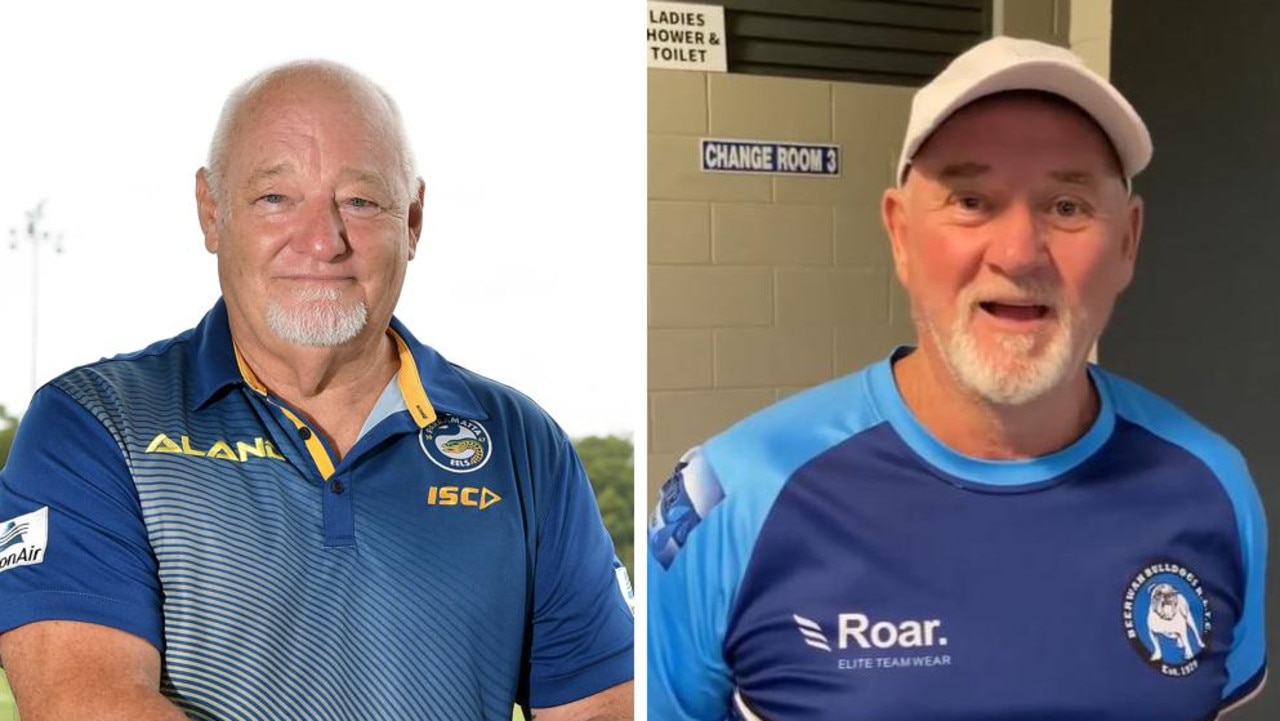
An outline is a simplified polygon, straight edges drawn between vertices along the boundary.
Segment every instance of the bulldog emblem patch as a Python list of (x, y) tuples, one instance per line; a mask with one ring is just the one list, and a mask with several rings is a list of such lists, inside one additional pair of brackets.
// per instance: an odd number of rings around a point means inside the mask
[(1212, 613), (1198, 577), (1186, 567), (1174, 562), (1162, 562), (1145, 567), (1131, 580), (1124, 595), (1123, 618), (1126, 635), (1143, 660), (1166, 676), (1180, 677), (1193, 673), (1198, 667), (1198, 659), (1210, 642), (1212, 627)]

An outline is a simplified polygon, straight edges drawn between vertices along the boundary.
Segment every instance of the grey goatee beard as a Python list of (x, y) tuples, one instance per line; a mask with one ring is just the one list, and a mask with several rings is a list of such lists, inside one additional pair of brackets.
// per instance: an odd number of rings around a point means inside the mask
[(1014, 406), (1026, 404), (1043, 396), (1061, 383), (1072, 370), (1076, 342), (1083, 320), (1078, 313), (1072, 314), (1049, 289), (1037, 287), (1023, 288), (1036, 302), (1055, 308), (1056, 327), (1038, 354), (1033, 355), (1040, 338), (1031, 334), (1000, 334), (996, 339), (1001, 357), (993, 357), (993, 352), (980, 349), (971, 328), (972, 314), (977, 312), (978, 295), (967, 288), (957, 300), (956, 304), (960, 311), (947, 333), (928, 320), (924, 323), (935, 344), (940, 350), (953, 378), (964, 388), (992, 404)]
[(276, 336), (288, 342), (304, 346), (329, 347), (341, 345), (355, 338), (364, 328), (368, 320), (368, 310), (363, 301), (349, 307), (341, 304), (339, 290), (332, 288), (305, 288), (295, 292), (296, 304), (287, 308), (273, 301), (268, 303), (266, 311), (266, 321), (269, 328)]

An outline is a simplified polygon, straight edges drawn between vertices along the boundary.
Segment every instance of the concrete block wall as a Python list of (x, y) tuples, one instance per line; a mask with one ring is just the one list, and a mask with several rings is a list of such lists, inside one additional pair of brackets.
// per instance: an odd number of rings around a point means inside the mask
[[(912, 94), (909, 88), (729, 74), (649, 70), (649, 469), (650, 503), (680, 454), (733, 422), (789, 394), (859, 368), (912, 336), (905, 301), (892, 275), (888, 245), (879, 218), (880, 195), (891, 180)], [(701, 137), (713, 137), (835, 143), (841, 145), (843, 173), (837, 178), (804, 178), (701, 173), (697, 146)]]
[(1083, 59), (1090, 68), (1104, 77), (1110, 77), (1111, 0), (994, 0), (993, 15), (997, 33), (1038, 39), (1070, 48)]
[(1089, 67), (1104, 77), (1110, 77), (1111, 10), (1111, 0), (1095, 0), (1091, 2), (1080, 0), (1073, 3), (1070, 10), (1068, 37), (1069, 45), (1074, 52), (1081, 56)]
[[(879, 217), (880, 194), (891, 182), (914, 88), (786, 78), (650, 69), (648, 79), (649, 423), (648, 506), (681, 453), (737, 420), (796, 391), (858, 369), (913, 338), (906, 301), (893, 275), (888, 245)], [(997, 32), (1073, 46), (1104, 77), (1109, 69), (1110, 1), (1098, 0), (995, 0), (993, 11)], [(698, 142), (703, 137), (839, 143), (843, 174), (837, 179), (711, 174), (699, 172)]]

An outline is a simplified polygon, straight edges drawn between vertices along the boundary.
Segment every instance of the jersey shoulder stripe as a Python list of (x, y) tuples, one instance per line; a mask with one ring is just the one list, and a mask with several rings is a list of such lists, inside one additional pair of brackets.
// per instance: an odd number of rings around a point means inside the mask
[(723, 719), (733, 683), (722, 649), (729, 618), (757, 538), (775, 499), (796, 471), (831, 448), (881, 423), (883, 418), (874, 405), (868, 369), (800, 393), (743, 420), (684, 456), (665, 485), (650, 525), (649, 614), (663, 623), (649, 623), (649, 710), (651, 717), (669, 719)]
[(739, 422), (703, 445), (706, 458), (725, 488), (726, 495), (768, 504), (800, 467), (831, 448), (885, 421), (884, 412), (877, 406), (871, 386), (875, 372), (888, 372), (889, 360), (883, 360), (871, 367), (794, 395)]
[(1102, 371), (1095, 375), (1099, 382), (1107, 384), (1115, 402), (1117, 415), (1191, 454), (1205, 464), (1221, 485), (1234, 510), (1241, 551), (1241, 563), (1245, 578), (1244, 610), (1235, 632), (1235, 638), (1227, 664), (1228, 678), (1223, 694), (1225, 700), (1245, 694), (1260, 681), (1266, 662), (1266, 637), (1264, 627), (1264, 593), (1267, 549), (1267, 525), (1261, 500), (1242, 453), (1227, 440), (1203, 425), (1169, 401), (1127, 379)]

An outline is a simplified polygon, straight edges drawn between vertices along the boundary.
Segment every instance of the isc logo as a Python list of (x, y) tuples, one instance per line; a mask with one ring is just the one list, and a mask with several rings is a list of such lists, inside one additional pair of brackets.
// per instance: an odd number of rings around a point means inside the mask
[(473, 507), (483, 510), (503, 499), (499, 495), (485, 487), (430, 486), (427, 501), (428, 505), (451, 506), (459, 505)]

